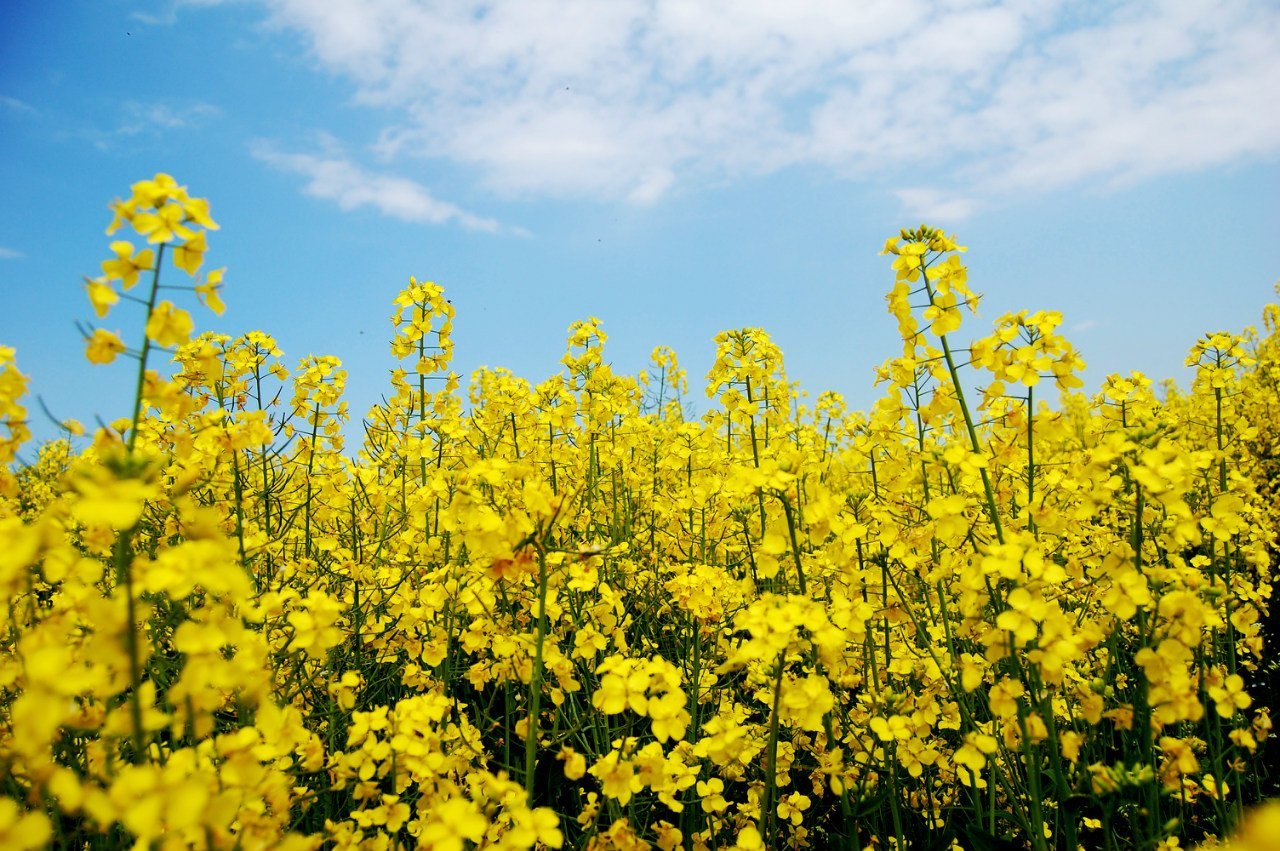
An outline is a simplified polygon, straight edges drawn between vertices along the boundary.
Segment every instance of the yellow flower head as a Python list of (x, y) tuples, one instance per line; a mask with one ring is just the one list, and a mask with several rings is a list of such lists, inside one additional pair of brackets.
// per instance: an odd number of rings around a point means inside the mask
[(111, 243), (110, 248), (117, 255), (114, 259), (105, 261), (101, 264), (106, 280), (121, 280), (125, 289), (129, 289), (136, 285), (141, 271), (153, 269), (154, 253), (151, 249), (143, 249), (135, 254), (133, 245), (129, 241), (119, 240)]
[(87, 294), (98, 318), (104, 318), (112, 306), (119, 302), (119, 295), (111, 285), (108, 278), (104, 276), (97, 278), (85, 278)]
[(88, 341), (86, 352), (87, 359), (93, 364), (106, 364), (112, 362), (118, 354), (126, 351), (126, 346), (117, 334), (100, 328), (95, 330)]
[(168, 301), (163, 301), (154, 308), (146, 326), (147, 337), (159, 346), (168, 347), (179, 345), (188, 341), (195, 325), (188, 312), (177, 307)]
[(198, 296), (207, 307), (219, 316), (225, 312), (225, 305), (220, 296), (220, 291), (223, 285), (223, 277), (226, 268), (220, 268), (211, 271), (206, 275), (205, 280), (196, 286), (195, 290)]

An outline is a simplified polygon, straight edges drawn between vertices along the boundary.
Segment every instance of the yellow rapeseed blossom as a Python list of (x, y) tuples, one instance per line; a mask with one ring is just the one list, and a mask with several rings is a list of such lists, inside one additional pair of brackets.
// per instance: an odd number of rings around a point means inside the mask
[(127, 347), (117, 334), (100, 328), (94, 330), (88, 341), (86, 348), (86, 357), (91, 363), (98, 364), (111, 363), (121, 353), (125, 351)]
[(175, 306), (172, 302), (165, 300), (156, 305), (146, 323), (146, 335), (156, 344), (163, 347), (177, 346), (188, 341), (195, 325), (188, 312)]

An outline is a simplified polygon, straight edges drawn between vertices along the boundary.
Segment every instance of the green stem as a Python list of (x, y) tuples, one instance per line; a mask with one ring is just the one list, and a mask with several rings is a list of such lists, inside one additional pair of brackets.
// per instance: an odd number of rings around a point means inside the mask
[(543, 674), (543, 645), (547, 629), (546, 606), (548, 586), (548, 577), (545, 551), (540, 543), (536, 545), (538, 563), (538, 608), (535, 638), (533, 670), (531, 675), (529, 704), (530, 708), (527, 736), (525, 746), (525, 790), (530, 806), (534, 806), (534, 772), (539, 733), (539, 719)]
[(761, 805), (761, 813), (760, 832), (766, 847), (775, 847), (773, 840), (776, 788), (777, 758), (779, 728), (779, 715), (783, 676), (785, 667), (786, 653), (785, 649), (779, 653), (773, 693), (773, 703), (770, 719), (766, 766), (765, 791)]
[[(132, 575), (132, 537), (137, 527), (119, 532), (113, 551), (113, 560), (117, 583), (123, 585), (125, 589), (128, 622), (125, 634), (126, 649), (129, 659), (130, 683), (130, 717), (133, 730), (134, 753), (130, 756), (134, 763), (141, 763), (145, 756), (145, 745), (140, 698), (140, 689), (142, 677), (137, 617), (137, 606)], [(144, 325), (144, 332), (138, 360), (134, 405), (127, 442), (127, 456), (131, 474), (139, 427), (143, 411), (146, 374), (151, 342)], [(146, 305), (146, 323), (150, 320), (159, 290), (159, 282), (165, 246), (162, 242), (158, 249)]]
[(798, 541), (797, 528), (794, 513), (789, 498), (783, 493), (778, 496), (783, 504), (796, 570), (799, 590), (802, 595), (807, 595), (807, 585), (802, 563), (800, 546)]
[[(942, 333), (939, 337), (958, 403), (960, 407), (972, 450), (976, 454), (981, 454), (982, 450), (972, 416), (963, 390), (955, 360), (946, 335)], [(1004, 543), (1003, 531), (998, 512), (993, 487), (986, 466), (978, 468), (983, 483), (989, 516), (992, 522), (996, 538), (1000, 545)], [(924, 259), (920, 259), (920, 271), (931, 305), (935, 300), (934, 293), (926, 275)]]
[[(140, 349), (138, 370), (136, 381), (134, 407), (127, 444), (128, 454), (132, 457), (136, 444), (136, 440), (142, 412), (147, 363), (151, 347), (151, 341), (144, 328), (143, 341)], [(159, 279), (166, 243), (161, 243), (158, 249), (147, 304), (146, 321), (149, 322), (154, 308), (159, 289)]]
[(1035, 491), (1034, 419), (1034, 387), (1028, 387), (1027, 392), (1027, 498), (1026, 506), (1027, 516), (1027, 527), (1034, 535), (1036, 528), (1033, 512), (1033, 506)]

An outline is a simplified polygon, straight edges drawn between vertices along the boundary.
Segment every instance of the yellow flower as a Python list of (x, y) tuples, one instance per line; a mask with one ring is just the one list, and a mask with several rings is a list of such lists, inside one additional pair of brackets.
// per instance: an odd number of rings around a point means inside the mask
[(435, 804), (430, 809), (430, 815), (419, 837), (422, 847), (437, 848), (443, 851), (462, 851), (465, 842), (480, 843), (490, 825), (474, 802), (463, 798), (453, 797)]
[(601, 663), (597, 670), (602, 676), (599, 690), (593, 695), (592, 704), (606, 714), (618, 714), (629, 708), (638, 714), (645, 715), (648, 703), (645, 694), (649, 686), (649, 674), (642, 662), (613, 656)]
[(136, 285), (141, 271), (152, 270), (154, 262), (154, 252), (150, 249), (145, 249), (134, 254), (134, 247), (129, 241), (114, 241), (109, 245), (116, 257), (101, 264), (106, 280), (121, 280), (126, 291)]
[(736, 843), (731, 847), (737, 851), (762, 851), (765, 847), (763, 839), (759, 831), (755, 826), (747, 825), (740, 830), (737, 836)]
[(653, 825), (656, 836), (657, 845), (661, 851), (674, 851), (682, 845), (683, 839), (683, 832), (674, 825), (665, 821), (660, 821)]
[(117, 199), (108, 205), (113, 214), (113, 218), (106, 231), (106, 235), (113, 235), (124, 223), (131, 223), (137, 209), (137, 200), (131, 198), (128, 202)]
[(72, 484), (80, 496), (71, 508), (74, 518), (87, 526), (108, 526), (115, 529), (127, 529), (133, 527), (140, 518), (146, 502), (157, 495), (155, 486), (135, 478), (119, 478), (104, 468), (97, 468), (75, 479)]
[(1022, 683), (1016, 680), (1005, 678), (993, 685), (988, 694), (989, 705), (992, 713), (999, 718), (1013, 718), (1017, 713), (1017, 707), (1018, 699), (1024, 695), (1025, 689)]
[(893, 715), (887, 719), (881, 716), (873, 717), (869, 723), (870, 730), (882, 741), (888, 743), (896, 740), (905, 741), (911, 737), (911, 731), (908, 719), (900, 715)]
[(786, 682), (782, 692), (779, 710), (779, 717), (784, 723), (814, 732), (823, 730), (824, 716), (834, 708), (835, 702), (826, 678), (818, 676), (809, 676), (802, 679)]
[(778, 817), (789, 821), (794, 825), (800, 825), (803, 821), (803, 814), (811, 805), (811, 799), (799, 792), (795, 792), (780, 798), (776, 809)]
[(965, 736), (964, 744), (956, 752), (953, 759), (956, 765), (968, 768), (975, 777), (980, 774), (986, 764), (988, 755), (995, 753), (998, 747), (998, 740), (992, 735), (981, 733), (970, 733)]
[(564, 773), (566, 778), (570, 780), (578, 780), (582, 778), (586, 772), (586, 764), (585, 757), (581, 754), (566, 746), (561, 748), (559, 758), (564, 761)]
[(193, 322), (188, 312), (176, 307), (170, 301), (163, 301), (154, 308), (146, 325), (147, 336), (158, 345), (168, 347), (179, 345), (188, 341), (194, 327)]
[(349, 711), (353, 709), (356, 703), (357, 691), (362, 686), (362, 677), (357, 671), (346, 671), (338, 679), (331, 681), (328, 685), (328, 691), (342, 709)]
[(933, 303), (923, 311), (923, 318), (931, 323), (930, 330), (936, 336), (940, 337), (957, 331), (962, 323), (962, 317), (954, 294), (949, 293), (945, 295), (936, 297)]
[(210, 217), (210, 206), (208, 200), (203, 198), (185, 198), (180, 200), (186, 219), (210, 230), (219, 230), (220, 226)]
[(184, 224), (184, 211), (178, 203), (168, 203), (156, 209), (154, 213), (141, 212), (133, 214), (132, 223), (139, 234), (147, 237), (149, 243), (167, 243), (176, 238), (188, 241), (194, 236), (194, 232)]
[(615, 750), (607, 754), (591, 766), (590, 773), (599, 780), (604, 794), (617, 800), (619, 804), (625, 806), (631, 799), (632, 795), (643, 788), (631, 762), (619, 759), (619, 753)]
[(1223, 679), (1219, 676), (1211, 678), (1211, 684), (1208, 688), (1209, 695), (1214, 701), (1217, 712), (1221, 717), (1230, 718), (1239, 710), (1245, 709), (1252, 704), (1252, 697), (1245, 691), (1243, 678), (1236, 674), (1232, 674)]
[(173, 254), (173, 262), (179, 268), (194, 276), (203, 263), (204, 255), (207, 251), (207, 243), (206, 232), (202, 230), (197, 232), (191, 237), (175, 247)]
[(51, 837), (51, 826), (47, 817), (42, 813), (34, 813), (22, 812), (17, 802), (9, 798), (0, 798), (0, 847), (12, 851), (27, 851), (44, 847)]
[(220, 317), (225, 310), (225, 305), (220, 296), (220, 290), (223, 285), (223, 277), (226, 268), (219, 268), (209, 272), (204, 281), (195, 287), (195, 291), (204, 304)]
[(114, 333), (100, 328), (95, 330), (87, 342), (86, 357), (93, 364), (106, 364), (114, 361), (118, 354), (126, 351), (126, 347), (122, 340)]
[(698, 781), (696, 785), (696, 792), (701, 801), (701, 806), (704, 812), (711, 813), (723, 812), (729, 805), (727, 800), (723, 797), (724, 783), (720, 778), (713, 777), (706, 781)]
[(538, 807), (531, 811), (531, 827), (536, 836), (536, 841), (550, 848), (560, 848), (563, 844), (563, 834), (559, 827), (559, 820), (554, 811), (548, 807)]
[(131, 189), (133, 194), (131, 199), (137, 206), (157, 207), (172, 199), (181, 201), (187, 198), (187, 191), (171, 175), (164, 173), (157, 173), (152, 179), (140, 181), (132, 185)]
[(288, 613), (288, 622), (294, 631), (288, 646), (289, 651), (302, 650), (312, 658), (323, 658), (328, 649), (340, 643), (344, 637), (341, 627), (340, 619), (342, 608), (340, 603), (321, 591), (313, 591), (302, 601), (303, 607)]
[(119, 295), (110, 284), (109, 279), (105, 277), (93, 278), (85, 278), (88, 296), (97, 316), (101, 318), (106, 316), (112, 306), (119, 302)]

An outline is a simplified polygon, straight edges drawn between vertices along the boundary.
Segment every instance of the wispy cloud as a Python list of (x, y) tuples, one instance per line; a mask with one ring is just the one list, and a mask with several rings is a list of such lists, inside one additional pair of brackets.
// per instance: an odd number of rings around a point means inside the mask
[(795, 164), (827, 168), (839, 176), (913, 187), (897, 191), (903, 203), (962, 215), (989, 201), (1083, 182), (1127, 182), (1280, 153), (1280, 111), (1259, 108), (1260, 93), (1280, 90), (1280, 8), (1268, 0), (1161, 0), (1083, 5), (1057, 0), (805, 0), (742, 0), (728, 14), (717, 0), (500, 0), (454, 3), (425, 0), (261, 0), (274, 26), (302, 33), (321, 66), (354, 82), (358, 99), (401, 116), (383, 129), (380, 152), (448, 159), (477, 169), (488, 186), (502, 192), (655, 201), (679, 182), (766, 173)]
[(151, 103), (128, 101), (123, 104), (122, 110), (126, 121), (114, 131), (119, 135), (135, 135), (152, 130), (159, 131), (197, 128), (222, 114), (220, 109), (210, 104), (197, 101), (179, 104), (165, 103)]
[(2, 246), (0, 246), (0, 260), (6, 260), (21, 259), (26, 256), (24, 253), (14, 249)]
[(157, 139), (167, 133), (200, 129), (221, 116), (222, 110), (211, 104), (195, 100), (148, 102), (129, 100), (118, 104), (114, 110), (117, 116), (117, 124), (105, 128), (81, 129), (78, 134), (89, 139), (95, 147), (105, 151), (127, 140), (136, 145), (139, 139)]
[(38, 111), (29, 104), (19, 99), (10, 96), (0, 95), (0, 106), (13, 112), (20, 113), (34, 114)]
[(152, 2), (146, 10), (135, 10), (130, 13), (131, 18), (149, 26), (167, 27), (173, 25), (177, 22), (179, 9), (183, 7), (195, 7), (220, 5), (223, 0), (167, 0), (167, 2)]
[(354, 163), (339, 151), (331, 150), (323, 154), (294, 153), (284, 152), (264, 141), (251, 145), (251, 152), (254, 157), (280, 170), (302, 175), (307, 180), (303, 190), (310, 196), (336, 202), (342, 210), (349, 210), (370, 207), (387, 216), (408, 222), (438, 225), (454, 223), (468, 229), (489, 232), (522, 232), (502, 226), (495, 220), (475, 215), (452, 204), (435, 198), (425, 186), (403, 176), (369, 171)]
[(163, 27), (172, 26), (177, 20), (176, 7), (169, 7), (158, 12), (134, 10), (129, 14), (132, 19), (146, 25)]
[(968, 218), (976, 209), (976, 203), (970, 198), (949, 195), (936, 189), (926, 188), (897, 189), (894, 193), (902, 204), (907, 215), (921, 218), (937, 225), (947, 227)]

